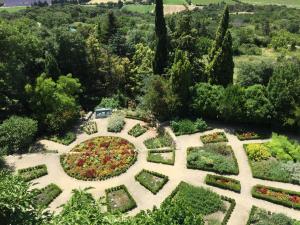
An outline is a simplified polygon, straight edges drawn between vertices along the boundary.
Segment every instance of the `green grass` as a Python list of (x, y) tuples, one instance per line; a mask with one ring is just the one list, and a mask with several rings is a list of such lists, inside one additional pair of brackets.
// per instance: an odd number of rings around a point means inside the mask
[(18, 6), (14, 7), (0, 7), (0, 12), (6, 11), (10, 13), (14, 13), (27, 8), (26, 6)]
[(152, 13), (154, 10), (154, 5), (139, 5), (134, 4), (130, 5), (127, 5), (123, 6), (122, 10), (126, 10), (132, 12), (140, 13), (143, 14)]
[(236, 3), (232, 0), (192, 0), (192, 3), (195, 4), (200, 5), (204, 5), (215, 4), (224, 2), (228, 4), (234, 4)]
[(164, 2), (163, 0), (164, 4), (173, 5), (181, 5), (186, 4), (188, 3), (184, 0), (164, 0)]
[(241, 0), (241, 2), (252, 4), (263, 5), (273, 4), (274, 5), (276, 4), (281, 5), (285, 5), (289, 7), (300, 8), (300, 1), (298, 0)]

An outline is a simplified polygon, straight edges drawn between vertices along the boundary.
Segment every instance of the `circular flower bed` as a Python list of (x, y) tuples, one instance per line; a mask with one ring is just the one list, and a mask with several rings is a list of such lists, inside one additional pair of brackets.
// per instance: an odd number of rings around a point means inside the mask
[(122, 173), (126, 172), (129, 167), (134, 164), (137, 158), (137, 153), (133, 144), (122, 138), (109, 136), (107, 137), (97, 137), (86, 141), (78, 145), (72, 149), (70, 153), (61, 156), (61, 163), (65, 171), (68, 175), (81, 180), (101, 180), (116, 176)]

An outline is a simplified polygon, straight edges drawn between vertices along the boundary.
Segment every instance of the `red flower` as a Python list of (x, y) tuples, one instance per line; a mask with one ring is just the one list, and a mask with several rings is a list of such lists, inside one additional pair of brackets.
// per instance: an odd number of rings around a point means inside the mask
[(125, 140), (123, 139), (119, 141), (119, 145), (127, 145), (128, 143), (129, 142)]
[(259, 192), (262, 194), (267, 194), (268, 190), (267, 188), (261, 187), (263, 188), (259, 188), (258, 191)]
[(105, 143), (101, 143), (100, 146), (100, 147), (107, 148), (110, 146), (110, 142), (103, 142)]
[(94, 178), (96, 173), (95, 169), (88, 169), (86, 172), (86, 176), (89, 178)]
[(111, 157), (108, 155), (106, 155), (103, 161), (104, 165), (105, 164), (111, 160)]
[(294, 203), (300, 203), (300, 197), (296, 196), (290, 196), (289, 200), (293, 202)]
[(113, 163), (110, 167), (112, 168), (110, 169), (114, 169), (113, 170), (118, 166), (114, 164)]
[(77, 166), (81, 166), (79, 167), (83, 166), (83, 165), (85, 161), (84, 159), (79, 159), (77, 163)]

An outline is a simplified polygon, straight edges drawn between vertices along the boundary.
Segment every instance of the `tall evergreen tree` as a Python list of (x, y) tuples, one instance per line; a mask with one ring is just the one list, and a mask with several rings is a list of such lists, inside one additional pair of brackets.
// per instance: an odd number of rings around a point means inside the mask
[(212, 47), (211, 51), (209, 55), (209, 60), (212, 60), (214, 57), (216, 53), (221, 47), (227, 30), (229, 25), (229, 10), (227, 4), (226, 7), (224, 9), (221, 20), (218, 27), (216, 34), (215, 41)]
[(225, 86), (226, 86), (233, 83), (234, 62), (233, 61), (232, 39), (230, 31), (227, 31), (224, 38), (221, 48), (216, 52), (214, 57), (208, 66), (208, 81), (212, 84), (219, 84)]
[(155, 30), (157, 42), (154, 60), (153, 65), (153, 70), (154, 74), (163, 74), (168, 62), (168, 45), (167, 30), (165, 21), (164, 17), (163, 6), (163, 0), (156, 0), (155, 14)]
[(112, 10), (108, 11), (106, 20), (101, 30), (101, 34), (102, 40), (105, 44), (109, 44), (110, 41), (117, 32), (118, 28), (118, 25), (117, 20)]

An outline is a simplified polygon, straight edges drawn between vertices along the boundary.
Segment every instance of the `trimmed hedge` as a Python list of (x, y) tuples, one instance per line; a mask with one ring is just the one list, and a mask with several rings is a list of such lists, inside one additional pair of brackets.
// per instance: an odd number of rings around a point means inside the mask
[[(295, 209), (300, 210), (300, 192), (298, 192), (282, 189), (267, 186), (259, 185), (255, 185), (252, 189), (252, 191), (251, 192), (253, 197), (264, 200), (269, 201), (269, 202), (285, 206), (291, 208)], [(281, 199), (273, 196), (267, 195), (267, 191), (269, 190), (275, 192), (277, 192), (279, 195), (282, 194), (289, 196), (289, 200), (284, 200), (282, 195), (281, 198)], [(260, 192), (257, 191), (257, 189), (262, 189), (266, 190), (266, 194), (264, 194)], [(293, 201), (290, 199), (295, 199), (295, 202), (291, 202)]]
[(135, 126), (131, 128), (128, 132), (128, 134), (134, 137), (138, 137), (145, 133), (148, 129), (146, 126), (142, 126), (141, 124), (136, 124)]
[[(156, 172), (143, 169), (142, 171), (135, 176), (135, 180), (137, 181), (143, 186), (154, 194), (157, 194), (163, 187), (168, 181), (169, 180), (168, 176), (166, 176), (162, 174)], [(150, 183), (146, 180), (141, 179), (142, 172), (143, 173), (148, 173), (153, 176), (158, 177), (163, 179), (159, 184), (157, 188), (156, 188)]]
[[(241, 186), (240, 181), (230, 178), (222, 176), (207, 174), (207, 175), (205, 179), (205, 183), (212, 186), (224, 189), (233, 191), (239, 193), (241, 192)], [(222, 182), (223, 180), (225, 182)], [(220, 181), (221, 179), (222, 181)]]
[[(175, 150), (173, 149), (166, 149), (164, 150), (150, 150), (148, 151), (147, 160), (149, 162), (165, 164), (170, 165), (174, 165), (175, 163)], [(158, 157), (153, 156), (153, 154), (160, 153), (169, 153), (172, 152), (173, 156), (172, 155), (172, 160), (163, 159), (162, 157), (160, 158), (156, 158)]]
[(36, 204), (37, 204), (43, 207), (47, 207), (52, 201), (62, 193), (62, 190), (55, 184), (52, 183), (43, 188), (35, 190), (36, 195), (35, 200)]
[[(105, 190), (107, 206), (108, 213), (109, 212), (115, 213), (118, 212), (124, 213), (129, 211), (137, 207), (137, 205), (135, 201), (128, 191), (128, 190), (125, 185), (121, 185), (119, 186), (113, 187)], [(108, 194), (119, 190), (124, 190), (127, 195), (129, 199), (129, 202), (127, 206), (124, 206), (119, 209), (115, 210), (111, 208), (110, 202), (109, 199)]]
[(41, 164), (43, 165), (39, 165), (32, 167), (25, 168), (23, 169), (19, 169), (17, 173), (23, 180), (27, 182), (28, 181), (32, 181), (30, 180), (36, 179), (40, 177), (44, 176), (48, 174), (47, 168), (45, 164)]
[(251, 225), (251, 218), (254, 216), (255, 212), (258, 208), (259, 207), (253, 206), (252, 206), (249, 216), (248, 220), (246, 224), (247, 225)]
[(212, 143), (224, 142), (228, 142), (228, 140), (224, 132), (216, 132), (214, 133), (213, 133), (205, 135), (200, 136), (201, 141), (205, 144)]

